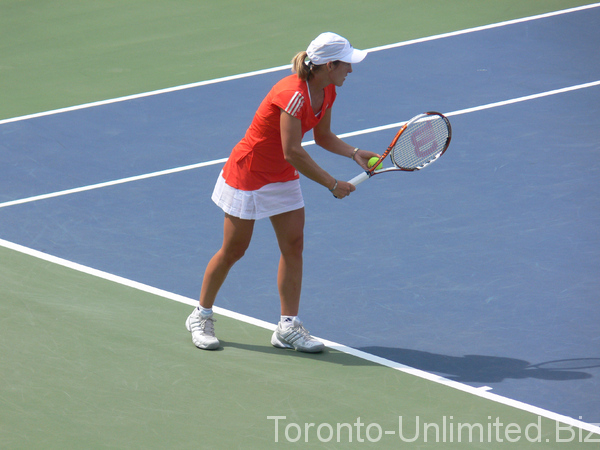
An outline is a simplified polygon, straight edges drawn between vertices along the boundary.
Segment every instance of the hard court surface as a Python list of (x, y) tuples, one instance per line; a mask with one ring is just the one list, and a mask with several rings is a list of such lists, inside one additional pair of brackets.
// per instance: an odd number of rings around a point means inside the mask
[[(46, 16), (47, 31), (23, 37), (14, 25), (6, 31), (10, 59), (1, 68), (10, 84), (0, 122), (0, 352), (0, 447), (5, 448), (119, 448), (268, 448), (290, 444), (328, 448), (350, 445), (464, 448), (468, 432), (458, 424), (470, 424), (474, 448), (599, 447), (585, 442), (600, 420), (600, 309), (596, 298), (600, 285), (600, 118), (600, 4), (568, 11), (584, 2), (500, 2), (476, 9), (473, 2), (457, 2), (451, 14), (440, 2), (403, 2), (402, 29), (376, 27), (399, 2), (379, 2), (369, 10), (360, 2), (346, 2), (345, 17), (339, 17), (333, 1), (306, 33), (294, 30), (284, 44), (288, 19), (263, 15), (273, 7), (267, 2), (238, 7), (233, 15), (191, 4), (164, 11), (158, 2), (128, 2), (118, 7), (102, 1), (93, 7), (67, 2), (49, 16), (43, 5), (9, 2), (1, 8), (26, 27)], [(274, 349), (268, 342), (279, 313), (276, 280), (278, 250), (269, 221), (257, 222), (251, 248), (231, 272), (218, 298), (217, 334), (223, 345), (218, 352), (202, 352), (193, 346), (183, 324), (197, 298), (204, 267), (222, 240), (222, 213), (210, 200), (213, 184), (231, 148), (243, 134), (260, 100), (276, 81), (290, 72), (286, 62), (326, 26), (349, 37), (355, 46), (371, 50), (338, 91), (332, 129), (352, 145), (382, 152), (400, 122), (424, 110), (447, 113), (454, 129), (448, 154), (422, 172), (380, 175), (360, 185), (350, 197), (340, 201), (306, 178), (301, 181), (306, 204), (305, 263), (301, 316), (310, 331), (330, 344), (325, 354), (308, 355)], [(307, 134), (304, 145), (318, 163), (339, 179), (351, 179), (359, 168), (316, 147)], [(344, 21), (362, 22), (370, 17), (369, 27), (354, 32)], [(79, 43), (86, 30), (102, 39)], [(220, 30), (217, 23), (236, 23), (235, 31)], [(193, 16), (206, 22), (202, 33), (194, 27)], [(288, 14), (305, 18), (293, 5)]]

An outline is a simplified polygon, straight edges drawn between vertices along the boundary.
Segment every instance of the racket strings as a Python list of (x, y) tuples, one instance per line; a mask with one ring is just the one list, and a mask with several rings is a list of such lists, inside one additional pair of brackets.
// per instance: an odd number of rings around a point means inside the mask
[(447, 122), (443, 117), (436, 115), (429, 115), (420, 118), (414, 122), (410, 123), (398, 139), (391, 152), (391, 159), (394, 165), (401, 168), (410, 170), (419, 169), (430, 163), (439, 157), (445, 149), (450, 133)]

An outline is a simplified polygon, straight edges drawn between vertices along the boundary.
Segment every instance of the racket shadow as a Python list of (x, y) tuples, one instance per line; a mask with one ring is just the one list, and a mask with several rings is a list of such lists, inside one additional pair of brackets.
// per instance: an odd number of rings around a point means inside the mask
[[(496, 383), (508, 379), (520, 379), (531, 378), (555, 381), (565, 381), (586, 379), (593, 378), (592, 374), (565, 365), (555, 369), (555, 364), (543, 363), (532, 365), (527, 361), (515, 358), (479, 355), (466, 355), (458, 357), (407, 349), (373, 346), (358, 349), (417, 369), (438, 374), (455, 381), (466, 383)], [(586, 368), (600, 367), (600, 361), (596, 358), (584, 358), (580, 360), (593, 361), (598, 364), (589, 364)]]

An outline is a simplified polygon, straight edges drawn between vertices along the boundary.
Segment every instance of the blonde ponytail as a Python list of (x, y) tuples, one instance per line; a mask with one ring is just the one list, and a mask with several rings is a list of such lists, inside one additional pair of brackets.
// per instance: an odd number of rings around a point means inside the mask
[(304, 81), (306, 81), (310, 79), (312, 75), (311, 71), (311, 67), (315, 67), (310, 63), (306, 64), (307, 55), (307, 51), (300, 51), (292, 60), (292, 72), (297, 74), (298, 78)]

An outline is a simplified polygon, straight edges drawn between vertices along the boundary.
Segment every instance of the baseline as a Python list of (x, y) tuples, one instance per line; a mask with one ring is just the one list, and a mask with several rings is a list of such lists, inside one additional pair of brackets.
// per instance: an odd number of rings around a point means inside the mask
[[(78, 105), (37, 113), (0, 120), (0, 125), (20, 121), (78, 110), (136, 99), (173, 92), (197, 87), (250, 77), (285, 70), (291, 68), (291, 64), (287, 64), (281, 66), (245, 73), (209, 80), (181, 85), (152, 91)], [(436, 40), (517, 24), (571, 13), (585, 10), (600, 7), (600, 3), (592, 3), (594, 4), (585, 5), (527, 17), (500, 22), (432, 36), (366, 49), (367, 52), (374, 52)]]
[[(454, 381), (380, 357), (328, 340), (318, 338), (330, 348), (355, 357), (391, 368), (410, 375), (433, 382), (501, 404), (546, 418), (561, 423), (594, 433), (600, 434), (600, 426), (588, 423), (512, 399), (491, 393), (486, 388), (477, 388)], [(174, 301), (196, 307), (198, 301), (189, 298), (86, 266), (33, 249), (1, 239), (0, 246), (21, 253), (83, 273), (168, 299)], [(214, 310), (218, 314), (237, 320), (273, 331), (277, 325), (265, 321), (219, 307), (215, 306)]]

